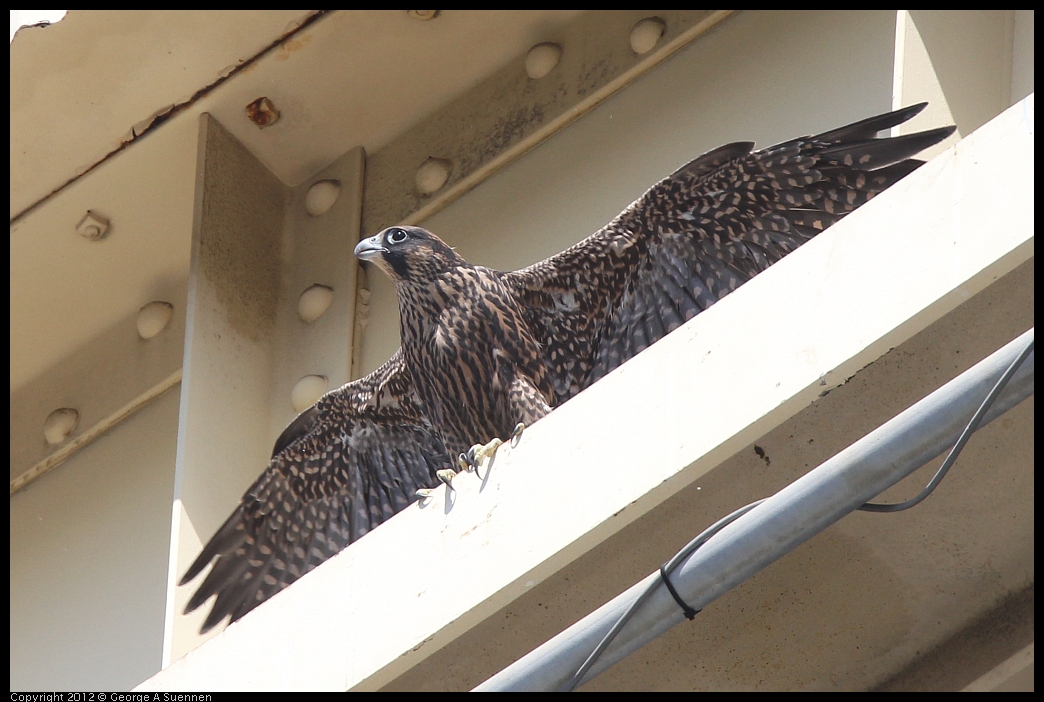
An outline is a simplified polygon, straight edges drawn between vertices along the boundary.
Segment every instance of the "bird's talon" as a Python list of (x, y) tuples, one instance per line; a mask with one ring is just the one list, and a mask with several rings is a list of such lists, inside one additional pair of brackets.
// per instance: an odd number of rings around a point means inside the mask
[(457, 474), (457, 472), (451, 469), (443, 469), (436, 472), (437, 477), (450, 488), (452, 489), (452, 480)]
[(468, 457), (464, 453), (460, 453), (458, 457), (458, 463), (460, 467), (461, 471), (468, 471), (473, 468)]
[(504, 443), (500, 438), (495, 438), (485, 445), (477, 444), (473, 445), (467, 454), (468, 463), (477, 470), (483, 459), (493, 457), (499, 447)]
[(420, 488), (422, 489), (417, 489), (415, 494), (417, 498), (423, 500), (431, 497), (434, 489), (428, 488)]
[(514, 428), (511, 435), (511, 445), (515, 446), (520, 438), (526, 426), (524, 422), (519, 422)]

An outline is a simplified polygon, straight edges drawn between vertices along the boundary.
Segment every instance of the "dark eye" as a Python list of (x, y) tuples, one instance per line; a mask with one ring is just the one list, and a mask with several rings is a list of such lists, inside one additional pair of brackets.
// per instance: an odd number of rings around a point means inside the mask
[(387, 236), (387, 241), (392, 244), (399, 244), (403, 242), (408, 238), (408, 234), (405, 230), (399, 229), (391, 229)]

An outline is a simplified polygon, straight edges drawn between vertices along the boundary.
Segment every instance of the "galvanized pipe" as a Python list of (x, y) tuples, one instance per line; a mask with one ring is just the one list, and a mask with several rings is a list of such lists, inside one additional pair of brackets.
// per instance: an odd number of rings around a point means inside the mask
[[(997, 380), (1034, 338), (1032, 329), (749, 511), (721, 531), (674, 571), (670, 579), (683, 599), (698, 610), (706, 606), (805, 541), (886, 490), (953, 445)], [(656, 572), (477, 687), (475, 691), (550, 691), (562, 689), (630, 604), (661, 574)], [(585, 676), (586, 682), (684, 620), (683, 612), (662, 585), (643, 604)], [(982, 427), (1034, 393), (1034, 356), (1031, 352), (987, 413)]]

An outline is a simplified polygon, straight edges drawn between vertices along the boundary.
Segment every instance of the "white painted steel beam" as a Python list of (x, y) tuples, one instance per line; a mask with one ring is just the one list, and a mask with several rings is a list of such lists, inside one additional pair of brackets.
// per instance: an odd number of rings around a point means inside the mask
[[(726, 525), (667, 575), (681, 600), (697, 612), (846, 515), (862, 507), (957, 442), (970, 421), (1003, 375), (1009, 378), (975, 428), (982, 428), (1034, 393), (1034, 354), (1029, 348), (1035, 335), (1032, 329), (774, 495), (762, 501)], [(474, 689), (481, 692), (534, 691), (572, 691), (684, 620), (683, 610), (664, 585), (657, 571)], [(596, 658), (587, 663), (595, 650), (638, 600), (643, 600)]]
[[(179, 588), (176, 583), (267, 462), (275, 438), (300, 410), (292, 404), (293, 389), (305, 375), (321, 380), (318, 393), (349, 381), (358, 265), (351, 254), (359, 233), (364, 154), (361, 148), (354, 149), (292, 189), (283, 184), (211, 115), (203, 114), (200, 125), (192, 267), (190, 273), (171, 542), (166, 593), (164, 665), (196, 646), (205, 609), (186, 616), (181, 613), (199, 580)], [(298, 310), (302, 294), (317, 284), (328, 292), (328, 306), (316, 308), (317, 317), (306, 321)]]
[(139, 686), (139, 690), (211, 689), (375, 689), (390, 681), (672, 495), (875, 360), (1033, 256), (1033, 151), (1034, 97), (1030, 96), (816, 239), (526, 431), (519, 445), (500, 454), (491, 470), (458, 478), (452, 494), (440, 489), (426, 504), (409, 508), (169, 668)]

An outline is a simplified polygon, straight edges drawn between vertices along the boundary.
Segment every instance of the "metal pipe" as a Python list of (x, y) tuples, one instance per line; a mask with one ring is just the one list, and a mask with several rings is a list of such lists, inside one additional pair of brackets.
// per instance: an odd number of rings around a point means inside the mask
[[(703, 608), (777, 559), (909, 475), (953, 444), (1002, 374), (1034, 338), (1032, 329), (749, 511), (724, 528), (673, 572), (671, 581), (683, 599), (696, 609)], [(625, 610), (660, 574), (656, 572), (477, 687), (475, 691), (549, 691), (562, 689)], [(585, 676), (589, 680), (682, 621), (685, 615), (665, 587), (659, 587), (635, 614)], [(1034, 393), (1034, 354), (1030, 353), (986, 415), (982, 427)]]

